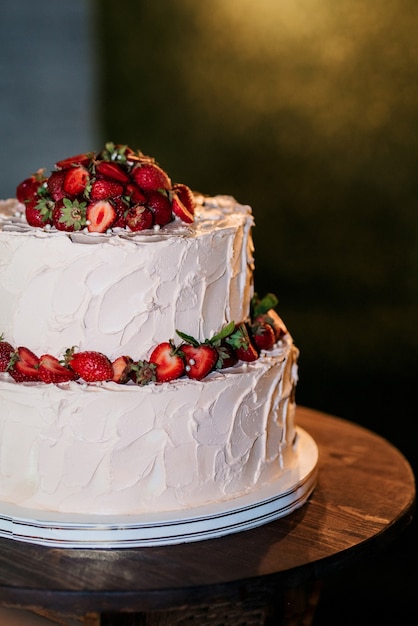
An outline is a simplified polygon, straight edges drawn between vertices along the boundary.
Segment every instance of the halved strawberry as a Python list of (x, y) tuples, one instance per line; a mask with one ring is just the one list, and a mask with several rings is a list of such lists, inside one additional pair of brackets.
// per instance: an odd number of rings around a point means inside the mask
[(136, 384), (142, 386), (146, 385), (152, 382), (156, 382), (156, 364), (150, 362), (145, 360), (139, 360), (133, 363), (131, 367), (131, 380)]
[(166, 194), (158, 191), (151, 191), (147, 193), (146, 205), (152, 210), (154, 218), (154, 223), (160, 226), (164, 226), (173, 220), (173, 216), (171, 204)]
[(120, 196), (124, 193), (124, 188), (122, 184), (116, 181), (108, 179), (95, 179), (91, 186), (90, 197), (91, 201), (114, 198)]
[(105, 178), (109, 178), (124, 184), (129, 183), (130, 179), (129, 175), (120, 164), (108, 161), (98, 161), (96, 164), (96, 174), (99, 174)]
[(130, 183), (125, 186), (124, 195), (129, 199), (132, 204), (144, 204), (146, 200), (146, 195), (135, 183)]
[(9, 343), (3, 340), (3, 335), (0, 335), (0, 372), (4, 372), (8, 369), (12, 355), (14, 351), (13, 346)]
[(63, 159), (55, 163), (55, 166), (60, 169), (67, 169), (72, 166), (77, 165), (81, 165), (88, 166), (94, 157), (94, 152), (87, 152)]
[(81, 230), (86, 226), (86, 203), (75, 200), (71, 200), (68, 198), (64, 198), (56, 202), (52, 214), (52, 220), (54, 225), (58, 230), (70, 232)]
[(32, 382), (40, 380), (38, 371), (39, 363), (39, 359), (32, 351), (25, 347), (18, 347), (13, 353), (7, 370), (16, 382)]
[(173, 190), (177, 195), (181, 202), (191, 215), (194, 215), (196, 204), (194, 196), (192, 190), (186, 185), (182, 183), (177, 183), (173, 185)]
[(139, 187), (145, 191), (159, 190), (160, 189), (167, 190), (171, 189), (171, 181), (166, 172), (159, 166), (155, 163), (151, 162), (140, 163), (133, 167), (131, 174), (134, 180)]
[(148, 207), (138, 204), (129, 209), (126, 215), (126, 223), (129, 229), (134, 232), (152, 228), (153, 224), (153, 213)]
[(40, 357), (38, 372), (40, 380), (45, 383), (52, 383), (57, 384), (77, 379), (77, 374), (71, 369), (58, 360), (57, 358), (49, 354), (45, 354)]
[(133, 363), (133, 359), (130, 357), (125, 355), (117, 358), (112, 362), (113, 374), (112, 381), (120, 384), (124, 384), (128, 382), (131, 377), (131, 370)]
[(116, 220), (117, 216), (116, 210), (112, 203), (108, 200), (101, 200), (88, 204), (86, 212), (87, 226), (89, 232), (97, 232), (102, 233), (112, 227)]
[(192, 223), (194, 220), (194, 215), (189, 210), (186, 206), (181, 200), (179, 196), (176, 192), (173, 192), (172, 197), (172, 210), (180, 219), (186, 223)]
[(55, 171), (51, 173), (47, 181), (47, 188), (50, 195), (53, 200), (56, 201), (60, 200), (65, 197), (65, 192), (63, 186), (66, 174), (66, 171), (62, 170), (58, 171)]
[(250, 362), (257, 360), (259, 355), (257, 348), (251, 340), (247, 327), (245, 323), (241, 323), (236, 326), (234, 331), (230, 336), (226, 338), (226, 342), (233, 348), (238, 358), (243, 361)]
[(114, 373), (111, 361), (105, 355), (100, 352), (94, 351), (89, 351), (75, 352), (71, 349), (67, 351), (65, 361), (74, 371), (79, 376), (86, 382), (98, 382), (112, 380)]
[(183, 355), (180, 349), (171, 341), (159, 343), (153, 350), (148, 361), (156, 365), (155, 375), (158, 382), (167, 382), (179, 378), (184, 372), (185, 368), (185, 364), (182, 357)]
[(75, 197), (80, 195), (84, 193), (89, 182), (90, 178), (90, 174), (86, 167), (82, 165), (78, 165), (67, 170), (63, 181), (63, 191), (70, 196)]
[(251, 325), (251, 336), (258, 349), (270, 350), (276, 342), (275, 334), (273, 328), (270, 324), (260, 320), (261, 321), (257, 321)]

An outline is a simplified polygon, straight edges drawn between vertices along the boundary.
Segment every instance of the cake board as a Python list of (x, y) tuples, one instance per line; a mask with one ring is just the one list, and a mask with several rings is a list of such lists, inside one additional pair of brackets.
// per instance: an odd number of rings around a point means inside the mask
[(54, 547), (106, 549), (158, 546), (192, 542), (216, 538), (254, 528), (288, 515), (305, 504), (315, 487), (317, 475), (318, 451), (315, 441), (306, 431), (297, 427), (299, 463), (277, 481), (272, 481), (249, 493), (226, 502), (211, 504), (187, 510), (133, 515), (90, 515), (61, 513), (24, 508), (0, 501), (0, 536), (18, 541)]

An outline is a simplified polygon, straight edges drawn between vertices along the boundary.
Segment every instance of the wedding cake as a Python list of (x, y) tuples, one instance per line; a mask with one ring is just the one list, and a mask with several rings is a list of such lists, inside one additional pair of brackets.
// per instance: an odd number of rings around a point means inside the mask
[(298, 352), (285, 324), (275, 311), (277, 300), (271, 293), (259, 298), (253, 287), (252, 209), (227, 196), (209, 197), (192, 192), (188, 186), (173, 182), (155, 160), (126, 146), (109, 143), (99, 152), (78, 155), (58, 162), (49, 177), (41, 169), (18, 185), (16, 199), (0, 200), (0, 501), (27, 510), (92, 516), (159, 514), (194, 511), (196, 507), (232, 502), (284, 477), (302, 463), (294, 410)]

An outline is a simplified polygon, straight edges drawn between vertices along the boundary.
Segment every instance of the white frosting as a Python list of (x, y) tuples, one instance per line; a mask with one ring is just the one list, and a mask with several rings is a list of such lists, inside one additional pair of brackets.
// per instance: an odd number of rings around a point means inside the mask
[(0, 393), (2, 404), (0, 416), (0, 499), (31, 508), (86, 513), (119, 514), (182, 509), (235, 497), (266, 481), (279, 476), (284, 467), (288, 468), (296, 463), (293, 392), (297, 376), (296, 361), (298, 353), (288, 335), (284, 343), (255, 362), (212, 373), (202, 381), (181, 379), (176, 382), (142, 387), (112, 383), (84, 386), (78, 383), (58, 385), (16, 384), (7, 373), (0, 375)]
[(176, 329), (203, 340), (210, 337), (229, 321), (239, 322), (247, 317), (252, 293), (252, 272), (253, 266), (251, 230), (253, 219), (249, 208), (238, 204), (230, 197), (219, 197), (197, 208), (195, 222), (188, 226), (176, 220), (159, 231), (148, 230), (139, 234), (123, 230), (117, 235), (100, 235), (83, 232), (75, 234), (29, 227), (24, 219), (14, 214), (25, 209), (15, 201), (0, 201), (0, 331), (12, 345), (25, 345), (38, 354), (48, 352), (59, 357), (70, 347), (101, 351), (111, 359), (126, 354), (135, 359), (146, 358), (157, 343), (177, 338)]
[[(129, 514), (183, 509), (236, 497), (274, 478), (298, 462), (294, 422), (294, 390), (297, 380), (297, 350), (288, 334), (277, 346), (254, 362), (211, 373), (202, 382), (183, 378), (175, 382), (142, 386), (110, 383), (86, 385), (75, 382), (59, 385), (36, 383), (15, 383), (8, 373), (0, 374), (0, 499), (20, 506), (74, 513)], [(68, 347), (101, 351), (111, 359), (124, 354), (145, 360), (156, 343), (176, 337), (176, 328), (201, 340), (212, 337), (226, 322), (248, 320), (253, 272), (252, 214), (250, 208), (237, 203), (233, 198), (222, 196), (199, 201), (194, 224), (186, 225), (177, 220), (162, 229), (133, 233), (121, 229), (117, 234), (66, 233), (29, 227), (22, 215), (25, 208), (14, 200), (0, 201), (0, 332), (13, 346), (26, 346), (38, 355), (48, 353), (60, 357)]]

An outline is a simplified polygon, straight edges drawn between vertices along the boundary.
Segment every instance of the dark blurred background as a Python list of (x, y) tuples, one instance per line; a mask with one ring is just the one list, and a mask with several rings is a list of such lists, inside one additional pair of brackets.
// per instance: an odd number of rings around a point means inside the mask
[[(18, 0), (2, 9), (0, 32), (1, 133), (3, 137), (0, 175), (1, 197), (10, 196), (21, 178), (42, 166), (51, 169), (56, 159), (86, 150), (97, 149), (107, 140), (128, 144), (156, 157), (174, 180), (207, 194), (227, 193), (252, 206), (255, 215), (256, 289), (261, 295), (272, 290), (279, 297), (279, 310), (301, 351), (297, 402), (352, 420), (381, 434), (402, 450), (416, 472), (418, 439), (416, 398), (418, 332), (418, 3), (414, 0), (298, 0), (207, 0), (142, 0), (75, 0), (68, 2)], [(317, 624), (392, 624), (406, 622), (414, 608), (418, 579), (416, 568), (417, 527), (415, 522), (381, 557), (327, 581), (317, 616)]]

